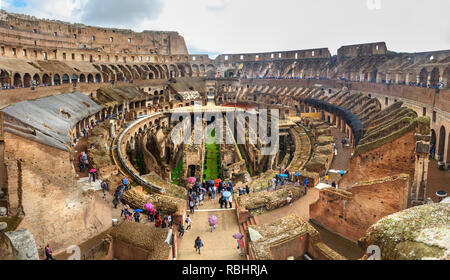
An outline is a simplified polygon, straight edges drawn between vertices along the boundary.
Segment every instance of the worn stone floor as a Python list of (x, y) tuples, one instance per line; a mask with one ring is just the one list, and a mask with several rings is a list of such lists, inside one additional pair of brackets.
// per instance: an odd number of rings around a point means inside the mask
[[(191, 215), (192, 223), (192, 229), (185, 233), (183, 238), (179, 241), (178, 256), (178, 260), (243, 260), (246, 258), (239, 255), (239, 251), (237, 248), (237, 242), (233, 237), (234, 234), (239, 232), (239, 227), (235, 210), (217, 209), (220, 208), (217, 197), (215, 201), (205, 201), (198, 211)], [(199, 235), (205, 245), (201, 250), (201, 256), (194, 250), (194, 241)], [(209, 215), (215, 215), (218, 219), (218, 223), (215, 230), (211, 233), (208, 221)]]

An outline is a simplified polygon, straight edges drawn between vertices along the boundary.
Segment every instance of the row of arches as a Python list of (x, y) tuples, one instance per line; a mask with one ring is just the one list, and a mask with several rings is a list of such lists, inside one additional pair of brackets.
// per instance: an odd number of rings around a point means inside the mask
[(432, 156), (439, 161), (449, 162), (450, 160), (450, 131), (449, 131), (442, 125), (439, 130), (439, 134), (438, 135), (434, 129), (431, 130), (431, 156)]
[(414, 85), (426, 87), (449, 87), (450, 75), (450, 65), (445, 68), (441, 67), (423, 68), (419, 71), (410, 70), (406, 72), (393, 72), (380, 71), (375, 68), (370, 68), (360, 72), (356, 69), (353, 71), (346, 72), (343, 76), (343, 78), (353, 81), (361, 81), (377, 83), (390, 83), (390, 82), (407, 85)]
[(215, 76), (215, 67), (211, 64), (206, 66), (202, 64), (180, 64), (176, 65), (172, 64), (168, 65), (152, 64), (149, 63), (136, 65), (120, 64), (116, 65), (112, 64), (95, 64), (93, 65), (99, 73), (83, 73), (79, 74), (75, 73), (38, 73), (34, 74), (26, 73), (10, 73), (6, 70), (0, 69), (0, 86), (7, 85), (11, 88), (27, 88), (36, 85), (46, 85), (46, 86), (67, 84), (72, 83), (96, 83), (107, 82), (112, 80), (117, 81), (130, 81), (135, 79), (139, 80), (156, 79), (167, 79), (179, 77), (186, 77)]
[(1, 85), (9, 84), (10, 87), (21, 88), (28, 88), (32, 86), (46, 85), (46, 86), (66, 84), (73, 83), (99, 83), (103, 82), (101, 75), (99, 73), (95, 74), (82, 74), (78, 75), (74, 73), (75, 74), (46, 74), (48, 73), (40, 74), (36, 74), (32, 75), (28, 73), (21, 75), (20, 73), (16, 73), (11, 77), (7, 74), (3, 74), (0, 79)]

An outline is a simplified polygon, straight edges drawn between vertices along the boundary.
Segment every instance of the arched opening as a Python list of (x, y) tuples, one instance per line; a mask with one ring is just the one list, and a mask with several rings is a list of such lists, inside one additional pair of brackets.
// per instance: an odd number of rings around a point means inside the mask
[(149, 79), (154, 79), (154, 74), (153, 73), (149, 73)]
[(86, 81), (86, 76), (83, 74), (81, 74), (79, 80), (80, 83), (85, 83)]
[(423, 85), (424, 83), (426, 86), (428, 79), (428, 73), (426, 69), (424, 68), (423, 68), (420, 73), (419, 76), (419, 83)]
[(69, 75), (65, 74), (64, 74), (62, 78), (62, 83), (65, 84), (69, 84), (70, 82)]
[(95, 77), (95, 82), (97, 83), (101, 83), (102, 82), (101, 77), (101, 75), (100, 74), (96, 74)]
[(449, 66), (444, 70), (443, 77), (443, 83), (445, 87), (450, 88), (450, 66)]
[(55, 74), (53, 78), (54, 84), (55, 85), (60, 85), (61, 83), (61, 79), (59, 75), (60, 74)]
[(73, 74), (72, 77), (72, 83), (77, 83), (78, 81), (78, 76), (75, 74)]
[(13, 85), (17, 88), (18, 88), (22, 87), (22, 80), (20, 74), (16, 73), (14, 76), (14, 78)]
[(88, 74), (88, 83), (93, 83), (94, 82), (94, 78), (92, 74)]
[(441, 126), (439, 134), (439, 140), (438, 155), (438, 159), (439, 161), (443, 160), (445, 148), (446, 140), (446, 131), (444, 126)]
[(10, 87), (10, 77), (7, 71), (3, 70), (0, 70), (0, 87), (2, 88), (6, 88)]
[(437, 86), (439, 82), (440, 78), (439, 69), (437, 68), (433, 68), (432, 72), (431, 70), (430, 79), (430, 84), (433, 86)]
[(40, 77), (38, 74), (35, 74), (33, 77), (33, 81), (35, 85), (40, 85), (41, 82)]
[(47, 86), (51, 85), (51, 79), (49, 75), (48, 74), (44, 74), (42, 78), (42, 81), (45, 86)]
[(24, 76), (23, 81), (25, 89), (26, 88), (31, 87), (31, 75), (27, 73)]
[(430, 150), (430, 156), (433, 158), (435, 158), (436, 148), (436, 140), (437, 140), (435, 131), (432, 128), (431, 133)]

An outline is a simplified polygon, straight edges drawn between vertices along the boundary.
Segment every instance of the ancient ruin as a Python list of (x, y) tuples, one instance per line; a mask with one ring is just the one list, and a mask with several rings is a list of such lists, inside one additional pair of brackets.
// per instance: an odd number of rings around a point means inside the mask
[[(151, 31), (138, 32), (42, 19), (0, 10), (0, 260), (27, 260), (46, 259), (46, 246), (50, 245), (55, 259), (69, 259), (67, 248), (80, 247), (82, 260), (170, 260), (219, 259), (252, 260), (319, 259), (323, 260), (372, 259), (371, 245), (381, 249), (380, 258), (386, 260), (449, 259), (450, 205), (445, 197), (450, 190), (450, 50), (410, 53), (393, 52), (385, 42), (341, 46), (335, 55), (327, 48), (255, 53), (220, 54), (214, 60), (207, 55), (189, 54), (184, 38), (177, 32)], [(198, 234), (205, 241), (204, 255), (196, 254), (192, 246)], [(203, 200), (196, 205), (193, 193), (203, 194)], [(188, 214), (193, 228), (185, 234)], [(218, 220), (210, 229), (208, 222), (212, 215)], [(210, 235), (220, 236), (222, 242), (215, 242)]]

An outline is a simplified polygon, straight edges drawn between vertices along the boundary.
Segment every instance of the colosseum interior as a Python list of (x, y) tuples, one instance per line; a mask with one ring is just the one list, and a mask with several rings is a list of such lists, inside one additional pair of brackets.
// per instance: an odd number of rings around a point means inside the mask
[[(41, 19), (1, 10), (0, 18), (0, 260), (34, 260), (46, 258), (46, 244), (50, 245), (55, 259), (70, 259), (69, 247), (78, 246), (82, 260), (195, 260), (199, 259), (252, 260), (367, 260), (373, 257), (367, 248), (371, 245), (380, 246), (382, 259), (450, 259), (450, 206), (442, 194), (450, 191), (450, 50), (410, 53), (394, 53), (385, 42), (341, 46), (335, 56), (326, 48), (258, 53), (219, 54), (214, 60), (207, 55), (190, 54), (183, 37), (177, 32), (148, 31), (138, 32)], [(224, 242), (215, 242), (208, 234), (208, 220), (214, 214), (217, 219), (215, 234)], [(191, 244), (200, 233), (206, 245), (203, 255), (196, 254)], [(231, 195), (230, 209), (219, 202), (221, 186)], [(180, 224), (185, 230), (188, 214), (194, 226), (180, 238)], [(270, 131), (271, 143), (260, 127), (279, 129)], [(231, 190), (224, 184), (210, 181), (218, 179), (234, 184)], [(190, 210), (191, 199), (205, 198)], [(227, 135), (227, 143), (216, 141), (219, 135)], [(235, 233), (239, 233), (240, 254), (236, 247)], [(209, 199), (210, 186), (217, 197)], [(162, 221), (153, 220), (155, 210)], [(132, 213), (141, 209), (140, 218)], [(175, 141), (180, 134), (184, 141)], [(267, 153), (270, 144), (276, 147)]]

